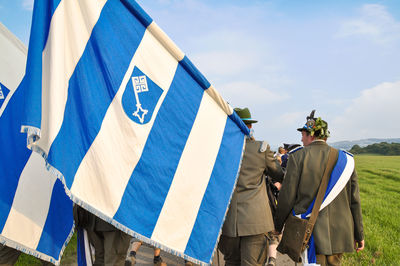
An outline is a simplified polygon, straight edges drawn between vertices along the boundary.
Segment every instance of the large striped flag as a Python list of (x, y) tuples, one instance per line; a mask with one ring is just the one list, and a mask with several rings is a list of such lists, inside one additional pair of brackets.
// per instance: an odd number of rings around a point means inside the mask
[(59, 264), (62, 252), (73, 231), (72, 202), (66, 194), (62, 183), (45, 169), (45, 162), (40, 156), (26, 148), (26, 136), (20, 132), (25, 96), (22, 86), (18, 86), (24, 74), (27, 49), (19, 40), (0, 23), (0, 146), (1, 150), (0, 155), (0, 243), (38, 257), (44, 260)]
[(43, 155), (54, 173), (60, 178), (68, 189), (73, 201), (124, 231), (140, 239), (197, 263), (206, 264), (210, 263), (239, 170), (245, 136), (248, 130), (231, 108), (182, 52), (141, 8), (134, 0), (43, 0), (35, 1), (27, 68), (27, 82), (29, 99), (24, 131), (28, 133), (29, 146)]

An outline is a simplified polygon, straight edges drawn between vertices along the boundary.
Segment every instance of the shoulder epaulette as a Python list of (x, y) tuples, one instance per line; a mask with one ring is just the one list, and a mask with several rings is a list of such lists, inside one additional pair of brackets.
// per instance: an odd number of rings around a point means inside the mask
[(260, 150), (258, 151), (263, 152), (265, 152), (266, 151), (268, 146), (268, 142), (264, 141), (261, 142)]
[(291, 154), (295, 152), (304, 148), (303, 146), (300, 146), (290, 151), (289, 154)]
[(341, 151), (345, 152), (347, 154), (352, 157), (353, 157), (355, 156), (351, 153), (345, 150), (341, 149)]

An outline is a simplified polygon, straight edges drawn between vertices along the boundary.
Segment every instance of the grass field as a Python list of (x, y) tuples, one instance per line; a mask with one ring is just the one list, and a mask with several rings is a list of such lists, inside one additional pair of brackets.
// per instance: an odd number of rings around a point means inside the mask
[(360, 155), (355, 156), (356, 168), (358, 174), (360, 190), (366, 246), (365, 250), (359, 253), (350, 254), (346, 254), (343, 263), (345, 265), (400, 265), (400, 156), (387, 156)]
[[(386, 156), (360, 155), (355, 157), (360, 189), (366, 246), (365, 250), (359, 253), (346, 254), (344, 258), (343, 265), (400, 265), (400, 156)], [(62, 265), (67, 265), (76, 259), (76, 237), (74, 236), (67, 248), (61, 262)], [(22, 255), (16, 265), (41, 265), (40, 261), (26, 255)]]

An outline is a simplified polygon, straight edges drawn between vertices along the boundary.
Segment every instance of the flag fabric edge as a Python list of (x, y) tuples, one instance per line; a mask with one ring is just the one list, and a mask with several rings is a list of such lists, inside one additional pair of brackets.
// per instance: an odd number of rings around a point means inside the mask
[(50, 262), (56, 265), (60, 265), (61, 259), (66, 247), (69, 243), (74, 233), (75, 229), (75, 225), (74, 223), (72, 229), (70, 232), (60, 252), (59, 258), (56, 260), (52, 257), (43, 253), (16, 242), (1, 235), (0, 236), (0, 243), (11, 248), (13, 248), (26, 254), (36, 257), (36, 258)]

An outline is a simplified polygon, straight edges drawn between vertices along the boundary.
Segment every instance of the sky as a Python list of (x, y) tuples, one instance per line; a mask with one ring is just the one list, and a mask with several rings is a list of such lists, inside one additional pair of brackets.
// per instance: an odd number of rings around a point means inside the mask
[[(232, 107), (248, 107), (254, 119), (259, 121), (254, 127), (256, 139), (268, 141), (274, 149), (283, 143), (300, 143), (301, 135), (295, 129), (304, 125), (306, 117), (314, 108), (317, 115), (328, 121), (331, 137), (328, 142), (369, 138), (400, 138), (400, 0), (363, 1), (359, 0), (302, 1), (288, 0), (142, 0), (138, 2), (144, 9), (190, 59)], [(28, 46), (33, 4), (33, 0), (0, 0), (0, 21)]]

